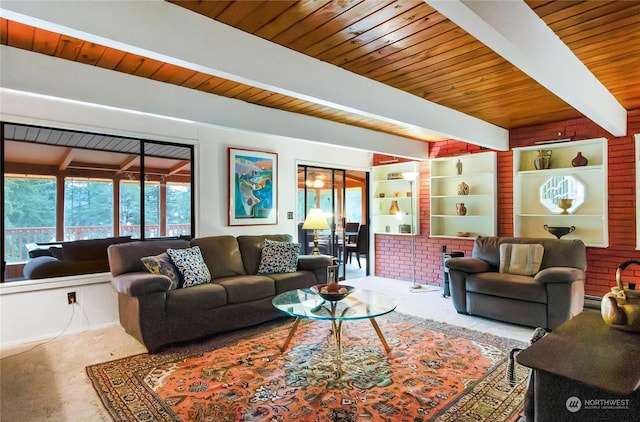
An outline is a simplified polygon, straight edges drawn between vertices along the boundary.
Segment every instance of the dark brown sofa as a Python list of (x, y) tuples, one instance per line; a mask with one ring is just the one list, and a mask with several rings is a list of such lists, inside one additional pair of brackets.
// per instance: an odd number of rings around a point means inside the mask
[[(481, 316), (522, 325), (554, 329), (569, 319), (583, 311), (586, 262), (586, 248), (581, 240), (570, 240), (539, 238), (481, 237), (475, 239), (471, 257), (450, 258), (446, 263), (449, 273), (452, 302), (457, 312), (467, 314)], [(533, 276), (517, 275), (499, 272), (500, 260), (500, 247), (501, 243), (524, 244), (538, 243), (545, 247), (539, 272)]]
[(23, 270), (23, 274), (26, 279), (37, 279), (94, 273), (109, 272), (109, 265), (107, 253), (107, 249), (110, 245), (129, 242), (133, 241), (130, 236), (60, 242), (60, 245), (52, 246), (47, 249), (39, 249), (40, 254), (36, 254), (28, 261)]
[[(171, 343), (195, 339), (222, 332), (254, 325), (284, 316), (271, 303), (273, 297), (282, 292), (326, 282), (327, 267), (333, 263), (333, 257), (304, 255), (298, 256), (298, 268), (297, 272), (265, 275), (257, 274), (265, 239), (291, 242), (291, 235), (261, 235), (257, 236), (217, 236), (198, 238), (191, 240), (160, 240), (136, 242), (111, 246), (108, 251), (112, 278), (112, 285), (118, 293), (120, 322), (127, 332), (144, 344), (151, 353), (157, 352), (161, 347)], [(198, 245), (212, 277), (211, 282), (190, 287), (169, 290), (170, 282), (168, 277), (147, 272), (140, 258), (160, 254), (168, 248), (185, 248)]]

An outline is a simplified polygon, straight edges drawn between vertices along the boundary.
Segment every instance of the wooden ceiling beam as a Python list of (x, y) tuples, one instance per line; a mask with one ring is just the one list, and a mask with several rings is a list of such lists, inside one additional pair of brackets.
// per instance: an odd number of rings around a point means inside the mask
[[(508, 150), (508, 131), (493, 124), (426, 100), (262, 39), (167, 2), (21, 2), (5, 1), (3, 5), (2, 15), (7, 18), (149, 58), (279, 93), (288, 96), (406, 127), (413, 130), (430, 132), (440, 137), (451, 138), (499, 150)], [(167, 27), (181, 28), (181, 31), (166, 31)], [(132, 28), (122, 32), (121, 28)]]
[(604, 86), (530, 7), (523, 1), (510, 1), (506, 2), (457, 0), (424, 0), (428, 4), (521, 70), (557, 96), (614, 136), (626, 136), (627, 128), (627, 114), (625, 109)]
[(72, 148), (68, 148), (68, 149), (63, 159), (59, 165), (58, 170), (62, 171), (66, 170), (69, 165), (73, 160), (76, 154), (75, 155), (75, 150)]

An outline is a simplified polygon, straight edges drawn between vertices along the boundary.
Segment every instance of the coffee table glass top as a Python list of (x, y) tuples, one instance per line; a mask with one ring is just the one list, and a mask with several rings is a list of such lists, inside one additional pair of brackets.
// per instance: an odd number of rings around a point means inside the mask
[(348, 296), (340, 301), (334, 302), (325, 300), (308, 288), (283, 292), (272, 299), (272, 303), (278, 309), (294, 317), (321, 320), (345, 320), (370, 319), (392, 312), (398, 306), (393, 298), (376, 292), (364, 289), (356, 289)]

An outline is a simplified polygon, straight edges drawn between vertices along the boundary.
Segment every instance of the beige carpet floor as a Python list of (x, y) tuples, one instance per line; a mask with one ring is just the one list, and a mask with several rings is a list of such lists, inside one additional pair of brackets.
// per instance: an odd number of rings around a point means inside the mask
[[(145, 347), (125, 333), (120, 326), (59, 337), (43, 344), (32, 344), (0, 350), (0, 420), (9, 422), (62, 421), (111, 421), (90, 383), (85, 371), (87, 365), (98, 363), (146, 352)], [(377, 277), (367, 277), (359, 279), (349, 280), (347, 284), (382, 292), (396, 298), (399, 312), (444, 322), (523, 341), (530, 340), (533, 329), (498, 322), (476, 317), (460, 315), (455, 312), (450, 298), (443, 298), (441, 289), (436, 287), (412, 291), (411, 283)]]

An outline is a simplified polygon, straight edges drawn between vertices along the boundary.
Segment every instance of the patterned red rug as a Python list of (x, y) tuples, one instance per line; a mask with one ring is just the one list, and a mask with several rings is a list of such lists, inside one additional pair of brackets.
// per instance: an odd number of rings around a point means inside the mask
[(371, 325), (366, 319), (343, 324), (343, 352), (338, 364), (329, 321), (304, 322), (299, 327), (288, 350), (281, 354), (279, 349), (287, 336), (292, 320), (279, 321), (229, 335), (215, 337), (203, 343), (176, 348), (154, 355), (143, 354), (87, 367), (87, 372), (106, 408), (116, 421), (399, 421), (510, 421), (522, 409), (527, 371), (519, 367), (515, 387), (510, 387), (506, 379), (507, 356), (511, 348), (525, 346), (519, 342), (436, 322), (396, 313), (376, 319), (392, 349), (387, 355)]

